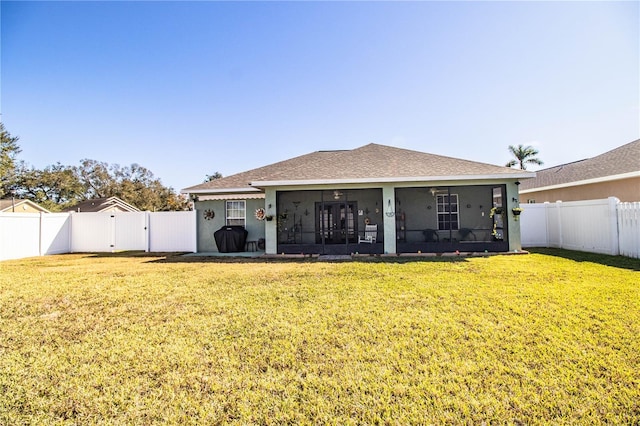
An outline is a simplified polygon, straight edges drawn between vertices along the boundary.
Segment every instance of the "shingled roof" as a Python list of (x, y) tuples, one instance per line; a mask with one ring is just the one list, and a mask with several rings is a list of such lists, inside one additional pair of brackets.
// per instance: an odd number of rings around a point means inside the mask
[(581, 181), (623, 175), (634, 172), (640, 172), (640, 139), (639, 139), (602, 154), (595, 157), (561, 165), (542, 170), (536, 171), (536, 177), (522, 182), (520, 189), (521, 191), (552, 186), (568, 184)]
[(118, 197), (112, 196), (113, 197), (108, 197), (92, 199), (81, 202), (63, 211), (66, 212), (98, 212), (109, 211), (114, 207), (120, 211), (139, 212), (140, 210), (134, 206), (125, 202)]
[(390, 182), (404, 179), (411, 180), (432, 180), (456, 178), (478, 179), (483, 177), (526, 178), (535, 174), (504, 167), (415, 151), (376, 144), (373, 143), (351, 150), (318, 151), (262, 167), (183, 189), (184, 193), (199, 193), (229, 190), (249, 190), (253, 187), (268, 186), (274, 182), (300, 183), (319, 182), (327, 183), (340, 182)]

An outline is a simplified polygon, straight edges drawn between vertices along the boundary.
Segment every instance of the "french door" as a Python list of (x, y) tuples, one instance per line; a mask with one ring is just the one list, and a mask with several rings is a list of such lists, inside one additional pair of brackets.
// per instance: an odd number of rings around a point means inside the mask
[(355, 216), (356, 207), (354, 203), (334, 202), (316, 203), (316, 213), (317, 243), (332, 244), (337, 244), (356, 241), (357, 235)]

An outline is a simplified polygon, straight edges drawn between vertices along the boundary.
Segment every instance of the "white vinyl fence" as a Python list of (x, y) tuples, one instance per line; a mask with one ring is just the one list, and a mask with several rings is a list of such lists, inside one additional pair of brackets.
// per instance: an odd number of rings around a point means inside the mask
[(75, 252), (110, 252), (128, 250), (140, 250), (156, 252), (197, 252), (197, 238), (196, 211), (186, 212), (126, 212), (104, 213), (61, 213), (57, 214), (45, 213), (36, 214), (18, 213), (0, 213), (0, 260), (14, 259), (35, 256)]
[(524, 211), (520, 217), (521, 229), (521, 239), (523, 247), (551, 247), (604, 254), (617, 255), (640, 258), (640, 203), (621, 203), (615, 196), (608, 199), (523, 205)]
[(11, 259), (69, 252), (70, 228), (70, 218), (68, 213), (55, 214), (47, 213), (38, 214), (22, 213), (0, 213), (0, 260)]
[(175, 212), (158, 212), (150, 214), (148, 225), (151, 230), (165, 230), (162, 232), (153, 232), (149, 233), (148, 241), (149, 251), (154, 252), (197, 252), (197, 221), (196, 211), (195, 211)]
[(619, 239), (620, 255), (629, 257), (640, 258), (640, 202), (634, 202), (632, 203), (620, 203), (618, 206), (618, 217)]

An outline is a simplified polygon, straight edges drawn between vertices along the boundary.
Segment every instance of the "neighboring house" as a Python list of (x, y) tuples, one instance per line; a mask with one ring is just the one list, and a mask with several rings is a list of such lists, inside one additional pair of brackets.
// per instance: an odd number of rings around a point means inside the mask
[[(183, 189), (193, 199), (198, 215), (198, 252), (218, 251), (213, 235), (220, 228), (231, 225), (245, 226), (250, 241), (264, 240), (266, 253), (309, 254), (396, 253), (475, 251), (507, 252), (521, 249), (518, 217), (510, 211), (518, 205), (518, 185), (520, 180), (533, 177), (536, 173), (375, 144), (370, 144), (353, 150), (319, 151)], [(375, 238), (364, 239), (365, 224), (378, 225)]]
[(103, 198), (98, 198), (84, 201), (65, 210), (68, 212), (139, 212), (140, 210), (117, 197), (107, 197)]
[(13, 212), (18, 213), (50, 213), (50, 211), (33, 202), (29, 200), (19, 199), (0, 199), (0, 213), (9, 213)]
[(522, 202), (536, 203), (562, 201), (574, 201), (594, 199), (604, 199), (612, 196), (618, 198), (622, 201), (631, 202), (640, 201), (640, 139), (592, 158), (561, 165), (538, 171), (535, 178), (523, 182), (520, 186), (520, 197)]

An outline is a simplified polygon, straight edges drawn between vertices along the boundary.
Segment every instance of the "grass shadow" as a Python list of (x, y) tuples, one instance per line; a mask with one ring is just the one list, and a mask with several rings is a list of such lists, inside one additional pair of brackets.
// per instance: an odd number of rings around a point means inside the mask
[[(128, 251), (106, 252), (85, 253), (85, 257), (92, 258), (147, 258), (170, 257), (178, 257), (187, 253), (185, 252), (146, 252), (142, 250), (132, 250)], [(81, 253), (74, 253), (77, 254), (83, 254)]]
[(344, 259), (321, 259), (316, 256), (312, 257), (308, 256), (304, 257), (270, 256), (265, 257), (221, 256), (186, 256), (171, 253), (162, 258), (150, 260), (148, 263), (272, 263), (276, 264), (289, 263), (389, 263), (402, 264), (420, 262), (454, 263), (467, 262), (470, 256), (432, 256), (428, 257), (376, 256), (359, 257)]
[(616, 256), (601, 254), (568, 250), (555, 248), (527, 248), (528, 251), (533, 254), (540, 254), (558, 257), (579, 262), (586, 262), (597, 263), (602, 265), (625, 269), (636, 271), (640, 271), (640, 260), (622, 256)]

